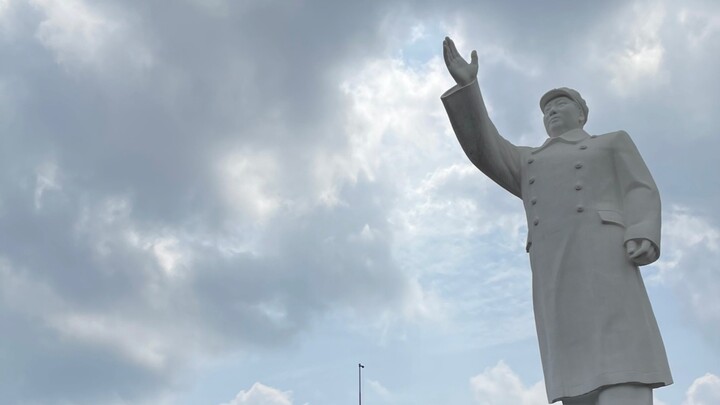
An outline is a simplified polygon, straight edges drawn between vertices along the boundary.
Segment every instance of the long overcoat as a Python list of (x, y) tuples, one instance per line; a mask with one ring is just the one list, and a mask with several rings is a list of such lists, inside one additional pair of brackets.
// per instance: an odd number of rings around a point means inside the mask
[(604, 386), (633, 382), (657, 387), (671, 384), (672, 380), (663, 343), (640, 272), (627, 256), (624, 245), (630, 239), (648, 239), (660, 251), (660, 200), (656, 185), (630, 137), (623, 131), (592, 137), (580, 128), (550, 139), (539, 147), (518, 147), (501, 137), (489, 118), (478, 85), (476, 81), (468, 85), (451, 89), (441, 96), (453, 128), (464, 150), (472, 162), (486, 175), (509, 192), (523, 200), (528, 222), (527, 250), (531, 265), (535, 321), (548, 398), (552, 402), (584, 394)]

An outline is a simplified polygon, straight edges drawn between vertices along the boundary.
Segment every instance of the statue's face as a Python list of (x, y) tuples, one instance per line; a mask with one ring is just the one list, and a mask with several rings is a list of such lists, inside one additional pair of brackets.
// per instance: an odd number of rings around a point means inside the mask
[(573, 129), (582, 128), (585, 120), (584, 114), (579, 105), (571, 99), (565, 96), (560, 96), (551, 100), (545, 105), (543, 110), (544, 114), (543, 120), (547, 132), (550, 137), (558, 136)]

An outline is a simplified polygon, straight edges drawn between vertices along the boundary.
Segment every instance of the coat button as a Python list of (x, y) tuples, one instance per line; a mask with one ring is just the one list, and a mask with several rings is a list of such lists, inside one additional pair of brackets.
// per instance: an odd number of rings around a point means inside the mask
[(529, 184), (531, 184), (531, 185), (535, 183), (535, 178), (533, 177), (532, 176), (529, 180)]
[(584, 211), (584, 207), (582, 206), (577, 206), (576, 210), (578, 213), (582, 213)]
[(583, 166), (583, 164), (579, 162), (575, 164), (575, 168), (577, 169), (581, 169)]
[(583, 187), (582, 184), (576, 184), (575, 186), (575, 190), (582, 190)]
[(536, 226), (539, 224), (539, 219), (537, 218), (535, 218), (533, 222), (533, 225)]
[(579, 149), (583, 150), (587, 149), (587, 145), (581, 145), (580, 144)]
[(534, 158), (529, 158), (531, 159), (528, 159), (527, 163), (530, 164), (532, 164), (534, 162)]
[(532, 205), (536, 205), (537, 201), (537, 199), (538, 198), (534, 197), (530, 199), (530, 202)]

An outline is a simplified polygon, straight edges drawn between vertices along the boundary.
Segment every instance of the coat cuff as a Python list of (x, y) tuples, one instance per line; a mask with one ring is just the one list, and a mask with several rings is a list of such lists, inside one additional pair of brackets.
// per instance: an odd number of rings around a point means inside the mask
[(472, 86), (477, 86), (479, 90), (479, 86), (477, 83), (477, 79), (474, 79), (473, 81), (464, 86), (461, 86), (457, 84), (442, 94), (441, 99), (445, 99), (450, 97), (456, 93), (461, 92), (464, 90), (471, 91)]

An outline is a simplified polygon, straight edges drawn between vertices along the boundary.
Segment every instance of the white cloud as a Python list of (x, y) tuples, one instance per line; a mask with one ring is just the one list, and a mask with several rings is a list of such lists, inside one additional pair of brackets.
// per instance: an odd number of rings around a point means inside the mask
[(43, 12), (45, 18), (38, 26), (36, 36), (40, 42), (54, 53), (58, 63), (68, 68), (84, 68), (101, 69), (111, 67), (118, 64), (136, 69), (150, 68), (153, 62), (152, 54), (144, 44), (134, 37), (128, 22), (123, 20), (117, 9), (112, 10), (116, 15), (100, 9), (97, 5), (87, 3), (83, 0), (30, 0), (30, 4)]
[(410, 229), (413, 236), (428, 236), (442, 234), (453, 234), (468, 237), (477, 237), (496, 232), (517, 242), (525, 225), (520, 205), (513, 206), (495, 200), (499, 187), (481, 174), (477, 168), (468, 162), (463, 162), (444, 167), (438, 167), (418, 183), (410, 193), (414, 206), (399, 213), (400, 223)]
[(219, 175), (223, 197), (227, 206), (237, 213), (239, 219), (251, 224), (264, 222), (276, 212), (282, 202), (277, 182), (279, 170), (275, 157), (271, 154), (254, 151), (242, 151), (228, 154), (227, 156), (219, 159)]
[(413, 68), (394, 58), (371, 60), (364, 64), (358, 73), (351, 75), (354, 79), (343, 83), (342, 88), (351, 100), (352, 108), (347, 121), (353, 154), (350, 159), (338, 159), (336, 163), (352, 177), (363, 171), (372, 179), (382, 172), (386, 179), (403, 192), (391, 220), (411, 236), (439, 235), (437, 227), (458, 229), (487, 231), (494, 225), (506, 220), (486, 211), (497, 204), (483, 200), (492, 185), (475, 167), (468, 163), (455, 139), (439, 99), (440, 95), (449, 88), (451, 82), (439, 57), (434, 57), (421, 67)]
[(165, 273), (170, 276), (177, 275), (178, 266), (182, 264), (185, 258), (183, 252), (179, 247), (179, 240), (172, 236), (167, 237), (160, 237), (150, 246), (160, 266)]
[[(486, 369), (480, 374), (471, 378), (470, 385), (477, 404), (482, 405), (535, 405), (547, 403), (544, 384), (540, 381), (529, 387), (524, 386), (518, 375), (501, 359), (496, 366)], [(703, 376), (696, 378), (686, 392), (682, 405), (715, 405), (720, 404), (720, 376), (708, 373)], [(669, 405), (665, 402), (655, 398), (654, 405)]]
[[(470, 62), (472, 49), (477, 51), (479, 66), (478, 76), (482, 79), (485, 72), (495, 67), (500, 67), (504, 70), (509, 70), (513, 73), (530, 78), (540, 77), (543, 73), (541, 61), (517, 48), (505, 43), (505, 37), (497, 33), (483, 32), (484, 28), (478, 27), (478, 20), (474, 17), (469, 20), (463, 19), (457, 19), (453, 21), (446, 20), (440, 32), (445, 33), (453, 40), (462, 57)], [(487, 105), (488, 108), (492, 116), (492, 105)], [(442, 37), (433, 39), (436, 43)], [(477, 38), (484, 38), (479, 42)]]
[(686, 398), (681, 405), (715, 405), (720, 404), (720, 377), (710, 373), (705, 374), (705, 375), (694, 380), (692, 384), (686, 393)]
[(25, 0), (0, 0), (0, 39), (3, 40), (11, 41), (16, 39), (19, 30), (22, 26), (22, 20), (19, 16), (17, 11), (24, 5)]
[(697, 5), (693, 7), (683, 8), (677, 13), (677, 18), (683, 29), (689, 44), (694, 48), (698, 48), (705, 44), (713, 36), (720, 32), (720, 14), (717, 9), (703, 9)]
[(378, 381), (369, 379), (367, 382), (367, 384), (372, 391), (379, 396), (382, 401), (392, 403), (392, 394), (390, 390), (389, 390)]
[[(350, 145), (347, 151), (329, 156), (321, 156), (317, 161), (316, 177), (321, 191), (321, 199), (332, 204), (347, 204), (337, 199), (337, 185), (345, 181), (356, 181), (361, 175), (394, 188), (399, 198), (391, 210), (391, 221), (397, 226), (404, 227), (407, 222), (400, 217), (419, 202), (411, 190), (419, 185), (428, 171), (434, 170), (439, 161), (447, 158), (452, 149), (448, 150), (446, 139), (451, 135), (447, 130), (447, 119), (439, 108), (439, 97), (445, 89), (447, 82), (440, 59), (435, 57), (422, 66), (410, 67), (399, 59), (391, 57), (367, 60), (355, 72), (351, 72), (346, 76), (352, 78), (342, 83), (340, 89), (348, 98), (350, 106), (346, 121), (346, 130), (350, 138)], [(442, 303), (416, 279), (417, 273), (409, 272), (411, 280), (406, 303), (400, 313), (388, 312), (377, 318), (376, 324), (384, 333), (401, 319), (416, 321), (440, 318)], [(422, 29), (414, 26), (410, 41), (423, 40)], [(360, 236), (366, 238), (376, 238), (375, 228), (362, 229)], [(401, 231), (396, 229), (393, 233), (394, 240)], [(401, 236), (399, 244), (406, 238)]]
[[(531, 77), (538, 77), (543, 73), (538, 65), (538, 61), (517, 52), (510, 51), (507, 47), (491, 44), (484, 44), (478, 48), (478, 57), (481, 65), (500, 65), (508, 68), (520, 75)], [(467, 59), (471, 58), (468, 55)], [(484, 68), (481, 66), (480, 69)]]
[(11, 263), (5, 257), (0, 257), (0, 302), (3, 307), (11, 309), (30, 316), (40, 318), (51, 308), (61, 309), (64, 304), (51, 287), (44, 283), (38, 282), (30, 278), (27, 272), (19, 271), (13, 268)]
[[(482, 405), (535, 405), (547, 403), (544, 384), (540, 381), (529, 387), (524, 386), (518, 375), (501, 359), (496, 366), (486, 369), (480, 374), (471, 378), (470, 385), (477, 404)], [(708, 373), (703, 376), (695, 379), (686, 392), (682, 405), (715, 405), (720, 404), (720, 376)], [(655, 398), (654, 405), (669, 405), (665, 402)]]
[[(340, 89), (350, 98), (351, 108), (346, 128), (351, 140), (352, 160), (345, 166), (353, 177), (359, 171), (363, 172), (372, 179), (378, 175), (379, 169), (394, 167), (398, 169), (405, 169), (420, 162), (440, 146), (438, 134), (443, 134), (445, 118), (438, 109), (439, 97), (448, 85), (439, 58), (434, 58), (419, 69), (413, 69), (400, 60), (393, 58), (367, 60), (357, 72), (351, 75), (354, 79), (343, 82)], [(403, 176), (404, 172), (395, 169), (392, 174)], [(437, 113), (428, 114), (429, 110)]]
[(220, 405), (292, 405), (293, 403), (291, 395), (291, 392), (284, 392), (274, 388), (270, 387), (258, 382), (257, 382), (248, 390), (240, 391), (234, 399)]
[[(674, 289), (680, 298), (680, 303), (685, 306), (698, 322), (699, 327), (715, 341), (720, 341), (720, 297), (717, 293), (720, 289), (720, 274), (717, 270), (717, 264), (720, 260), (720, 230), (712, 224), (709, 218), (697, 214), (688, 208), (679, 206), (672, 206), (664, 214), (662, 242), (663, 248), (660, 260), (648, 270), (648, 282), (665, 284)], [(653, 269), (658, 272), (652, 274)]]
[[(58, 333), (59, 342), (79, 342), (92, 347), (102, 347), (144, 368), (155, 370), (162, 370), (187, 352), (194, 350), (191, 339), (179, 338), (184, 332), (179, 328), (166, 325), (166, 328), (158, 328), (157, 320), (150, 320), (124, 316), (114, 313), (82, 313), (77, 311), (69, 300), (63, 298), (49, 285), (41, 280), (13, 267), (7, 260), (0, 258), (0, 304), (7, 309), (12, 309), (31, 319), (35, 319)], [(175, 342), (182, 342), (182, 348)]]
[(504, 361), (500, 361), (497, 365), (491, 368), (487, 368), (480, 374), (471, 378), (470, 383), (477, 405), (534, 405), (547, 403), (547, 399), (543, 382), (541, 381), (529, 387), (525, 386), (520, 379)]
[(75, 236), (89, 243), (98, 257), (106, 257), (121, 245), (127, 245), (137, 253), (146, 252), (150, 254), (146, 258), (154, 257), (156, 265), (147, 267), (161, 271), (165, 276), (173, 277), (182, 275), (181, 269), (190, 264), (192, 252), (184, 248), (183, 242), (171, 229), (143, 229), (134, 222), (132, 218), (133, 205), (128, 196), (114, 196), (93, 205), (86, 205), (75, 224)]
[(408, 42), (413, 43), (414, 43), (422, 39), (427, 38), (426, 28), (425, 24), (421, 23), (417, 23), (417, 24), (411, 27), (410, 41)]
[[(456, 140), (439, 97), (452, 83), (440, 56), (434, 56), (422, 65), (408, 65), (396, 58), (372, 59), (360, 66), (341, 87), (352, 103), (346, 129), (351, 137), (352, 156), (336, 159), (338, 166), (349, 178), (364, 172), (370, 179), (379, 177), (400, 192), (388, 220), (393, 224), (395, 253), (401, 266), (414, 280), (415, 309), (405, 308), (406, 319), (431, 319), (445, 324), (444, 329), (472, 336), (473, 344), (483, 345), (533, 336), (534, 332), (529, 290), (529, 270), (523, 254), (525, 221), (521, 204), (508, 196), (468, 162)], [(382, 325), (392, 324), (395, 317), (389, 315), (379, 318)], [(469, 282), (482, 287), (482, 291), (465, 289)], [(415, 35), (412, 40), (424, 41), (423, 37)], [(461, 320), (454, 327), (446, 324)], [(466, 322), (469, 314), (474, 322)], [(334, 172), (325, 168), (325, 174)], [(494, 59), (487, 63), (502, 62)]]
[(346, 114), (344, 131), (349, 139), (348, 149), (321, 151), (315, 160), (314, 175), (317, 183), (319, 199), (330, 205), (344, 203), (337, 200), (338, 186), (348, 180), (355, 181), (361, 176), (391, 184), (395, 187), (404, 187), (409, 180), (407, 176), (421, 174), (432, 162), (432, 153), (442, 146), (442, 138), (438, 136), (443, 134), (446, 119), (438, 109), (438, 97), (445, 89), (446, 81), (440, 59), (436, 58), (417, 68), (412, 68), (399, 59), (390, 57), (369, 59), (354, 65), (359, 67), (347, 72), (344, 76), (350, 78), (340, 83), (339, 88), (349, 101), (349, 110)]
[(621, 11), (615, 19), (616, 24), (603, 24), (594, 37), (601, 39), (593, 44), (594, 50), (592, 63), (605, 67), (610, 77), (610, 83), (618, 95), (629, 95), (634, 94), (640, 89), (664, 81), (663, 64), (665, 49), (660, 33), (666, 18), (666, 10), (663, 2), (637, 1)]
[(674, 205), (664, 215), (662, 234), (663, 253), (657, 265), (661, 271), (660, 277), (664, 279), (672, 278), (676, 275), (683, 260), (687, 260), (689, 256), (698, 255), (703, 256), (698, 251), (705, 251), (704, 256), (720, 253), (720, 231), (711, 224), (707, 218), (697, 215), (686, 207)]
[(58, 165), (53, 161), (46, 161), (36, 168), (36, 175), (34, 203), (36, 209), (41, 209), (43, 196), (46, 191), (57, 191), (61, 189), (58, 177)]
[(167, 357), (166, 339), (159, 335), (157, 330), (146, 325), (139, 325), (132, 321), (127, 321), (106, 315), (85, 315), (69, 313), (50, 317), (49, 324), (59, 332), (65, 338), (69, 338), (93, 346), (97, 345), (104, 346), (117, 351), (127, 358), (144, 367), (160, 370), (165, 369)]

